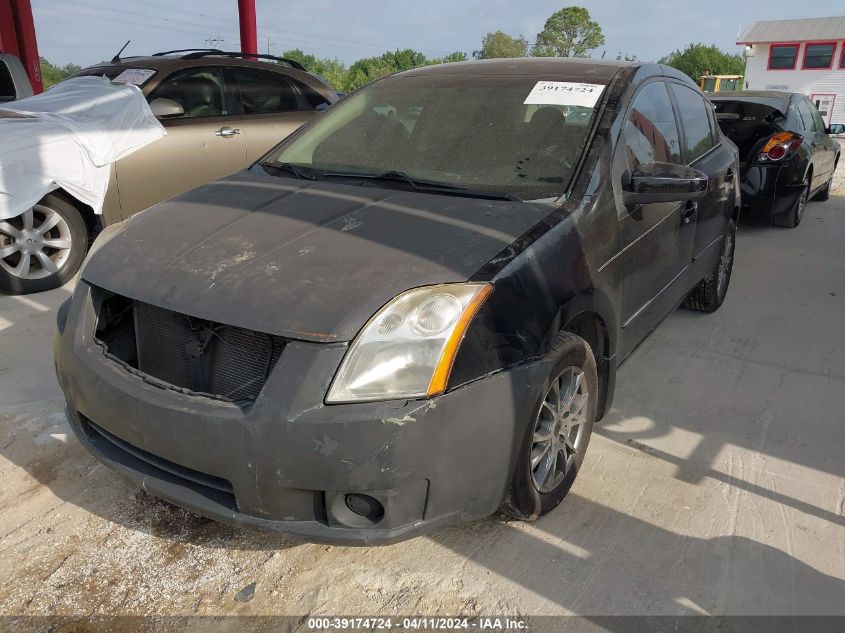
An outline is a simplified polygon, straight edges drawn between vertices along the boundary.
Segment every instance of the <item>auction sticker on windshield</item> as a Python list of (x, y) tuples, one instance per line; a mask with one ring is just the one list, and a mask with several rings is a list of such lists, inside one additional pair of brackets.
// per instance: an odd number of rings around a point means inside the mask
[(538, 81), (524, 101), (525, 105), (535, 104), (540, 105), (554, 105), (594, 107), (602, 93), (605, 85), (576, 82)]
[(114, 83), (130, 84), (139, 86), (152, 76), (157, 71), (149, 69), (127, 69), (120, 73), (118, 76), (111, 80)]

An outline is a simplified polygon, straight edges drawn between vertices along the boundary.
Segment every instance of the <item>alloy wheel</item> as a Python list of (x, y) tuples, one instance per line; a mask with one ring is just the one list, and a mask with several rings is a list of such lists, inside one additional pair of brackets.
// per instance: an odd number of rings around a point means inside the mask
[(0, 267), (15, 277), (28, 280), (45, 278), (57, 273), (67, 263), (72, 245), (71, 231), (65, 219), (54, 210), (43, 205), (36, 205), (16, 217), (0, 222)]
[(583, 452), (587, 438), (586, 426), (589, 396), (583, 371), (577, 367), (571, 366), (564, 369), (552, 382), (543, 400), (535, 420), (530, 462), (533, 484), (540, 493), (548, 493), (555, 489), (576, 466), (578, 456)]

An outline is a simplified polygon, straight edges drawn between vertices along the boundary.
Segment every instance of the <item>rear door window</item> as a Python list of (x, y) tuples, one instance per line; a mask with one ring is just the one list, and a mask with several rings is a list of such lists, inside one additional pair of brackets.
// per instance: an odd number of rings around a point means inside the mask
[(812, 102), (808, 102), (808, 107), (810, 111), (813, 120), (815, 132), (816, 131), (823, 134), (826, 133), (826, 126), (823, 119), (816, 106)]
[(625, 124), (625, 142), (629, 169), (633, 170), (644, 164), (655, 162), (681, 163), (680, 141), (676, 121), (665, 83), (660, 81), (646, 85), (635, 97)]
[(695, 91), (685, 86), (673, 84), (672, 89), (676, 99), (683, 130), (683, 137), (686, 150), (687, 162), (691, 163), (708, 151), (714, 146), (714, 139), (711, 128), (709, 107), (702, 96)]
[(800, 99), (797, 104), (797, 108), (803, 125), (802, 130), (805, 131), (815, 131), (815, 125), (809, 102), (804, 99)]
[(228, 109), (222, 71), (218, 68), (194, 68), (176, 72), (161, 83), (149, 97), (150, 102), (158, 98), (166, 98), (174, 101), (183, 107), (184, 113), (167, 119), (220, 117), (230, 114)]
[(274, 72), (236, 67), (232, 69), (238, 84), (244, 115), (288, 112), (309, 109), (303, 99), (299, 95), (292, 82), (284, 75)]

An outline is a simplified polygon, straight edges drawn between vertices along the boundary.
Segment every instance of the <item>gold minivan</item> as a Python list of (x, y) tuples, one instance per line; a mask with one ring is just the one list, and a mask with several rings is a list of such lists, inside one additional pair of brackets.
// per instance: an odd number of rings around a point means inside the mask
[[(245, 55), (212, 49), (168, 51), (145, 57), (118, 57), (83, 70), (74, 76), (103, 75), (113, 81), (138, 85), (145, 95), (154, 114), (168, 131), (166, 136), (113, 164), (101, 219), (96, 217), (92, 210), (61, 190), (54, 191), (21, 215), (0, 223), (0, 293), (25, 294), (51, 289), (66, 283), (77, 271), (98, 228), (118, 222), (153, 205), (243, 169), (339, 97), (325, 81), (293, 60), (263, 55)], [(22, 235), (42, 235), (37, 248), (21, 245)]]

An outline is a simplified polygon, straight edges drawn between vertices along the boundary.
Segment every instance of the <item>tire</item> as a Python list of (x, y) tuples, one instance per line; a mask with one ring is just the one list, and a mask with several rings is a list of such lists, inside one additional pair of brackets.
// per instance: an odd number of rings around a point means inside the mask
[(49, 194), (33, 207), (15, 218), (0, 222), (0, 293), (19, 295), (40, 292), (60, 287), (69, 281), (80, 268), (88, 249), (89, 236), (87, 226), (79, 210), (57, 195)]
[(729, 286), (734, 258), (735, 246), (736, 227), (733, 220), (729, 220), (719, 257), (713, 269), (690, 293), (684, 302), (684, 306), (690, 309), (702, 312), (711, 313), (717, 310), (723, 303)]
[(810, 192), (810, 184), (808, 183), (791, 210), (781, 216), (773, 216), (772, 222), (776, 225), (787, 228), (796, 228), (800, 223), (803, 217)]
[(834, 168), (830, 178), (824, 188), (819, 191), (813, 199), (817, 201), (825, 201), (829, 199), (831, 191), (833, 178), (833, 172), (834, 174), (838, 165), (838, 155), (834, 163)]
[[(590, 347), (582, 338), (568, 332), (560, 332), (549, 355), (553, 368), (544, 384), (541, 397), (532, 410), (528, 413), (510, 488), (500, 510), (517, 519), (532, 521), (551, 511), (561, 503), (572, 486), (582, 463), (591, 435), (596, 413), (598, 397), (598, 383), (595, 360)], [(538, 461), (532, 466), (532, 456)], [(541, 446), (549, 447), (544, 453)]]

